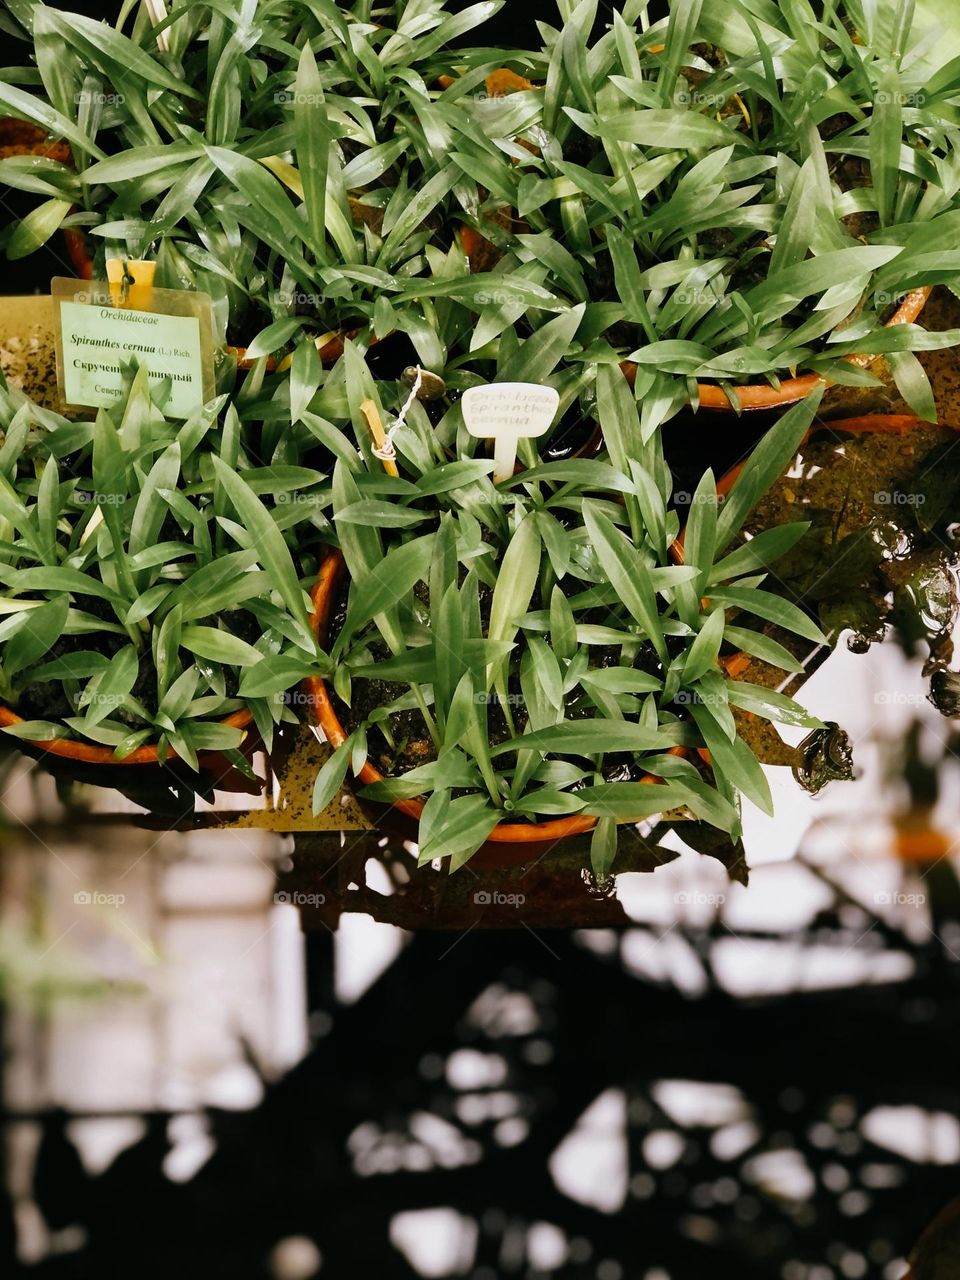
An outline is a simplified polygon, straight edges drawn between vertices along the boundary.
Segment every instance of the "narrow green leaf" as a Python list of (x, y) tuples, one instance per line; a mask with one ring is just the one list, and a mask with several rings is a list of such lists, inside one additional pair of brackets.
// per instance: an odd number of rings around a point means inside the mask
[(249, 666), (260, 662), (263, 658), (262, 652), (233, 634), (215, 627), (196, 625), (186, 625), (181, 629), (180, 644), (201, 658), (232, 666)]
[(232, 471), (218, 458), (214, 456), (212, 462), (217, 479), (226, 491), (234, 508), (256, 547), (261, 565), (271, 576), (275, 586), (294, 620), (306, 628), (310, 626), (302, 588), (290, 552), (274, 519), (240, 476)]
[(619, 598), (653, 645), (662, 661), (669, 661), (658, 612), (656, 594), (650, 581), (647, 567), (627, 538), (592, 501), (584, 501), (582, 509), (584, 521), (592, 544)]

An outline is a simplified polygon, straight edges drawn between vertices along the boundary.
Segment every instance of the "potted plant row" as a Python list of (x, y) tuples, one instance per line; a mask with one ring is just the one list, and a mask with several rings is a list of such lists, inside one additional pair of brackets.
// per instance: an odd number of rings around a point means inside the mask
[[(269, 745), (275, 723), (295, 718), (281, 696), (300, 676), (323, 667), (309, 623), (309, 604), (285, 538), (309, 542), (305, 532), (319, 516), (312, 495), (323, 476), (306, 468), (257, 466), (245, 454), (237, 409), (220, 397), (184, 423), (168, 421), (153, 402), (145, 370), (130, 369), (124, 401), (90, 421), (71, 421), (40, 408), (4, 384), (0, 390), (0, 727), (18, 739), (71, 759), (98, 764), (152, 764), (177, 755), (196, 768), (200, 751), (219, 751), (237, 763), (244, 730), (253, 723)], [(296, 489), (298, 502), (284, 501)]]
[[(441, 0), (414, 6), (398, 3), (377, 8), (375, 22), (364, 2), (349, 8), (301, 3), (259, 11), (254, 24), (205, 2), (178, 9), (156, 28), (140, 18), (128, 34), (78, 14), (31, 7), (27, 65), (13, 69), (0, 87), (0, 106), (60, 140), (57, 153), (23, 155), (0, 162), (0, 182), (44, 197), (28, 216), (7, 230), (7, 253), (23, 257), (64, 227), (87, 240), (86, 274), (103, 274), (104, 258), (155, 259), (157, 287), (199, 289), (213, 296), (220, 337), (242, 363), (261, 358), (281, 362), (293, 340), (311, 341), (329, 361), (341, 354), (341, 334), (362, 334), (365, 345), (395, 331), (405, 333), (425, 365), (444, 365), (448, 338), (467, 330), (490, 286), (471, 277), (457, 238), (462, 219), (476, 216), (485, 194), (448, 156), (467, 105), (436, 87), (454, 58), (448, 43), (467, 34), (501, 6), (487, 3), (454, 15)], [(525, 300), (560, 309), (561, 303), (520, 271), (512, 285)], [(487, 65), (504, 55), (460, 49), (456, 65), (477, 65), (469, 80), (482, 84)]]
[(618, 825), (679, 808), (737, 837), (741, 795), (769, 810), (771, 795), (760, 765), (738, 731), (737, 711), (812, 728), (823, 727), (791, 699), (735, 678), (744, 651), (789, 672), (799, 669), (795, 656), (762, 629), (770, 621), (815, 645), (827, 643), (817, 624), (794, 603), (760, 587), (769, 565), (803, 536), (805, 522), (768, 529), (738, 546), (735, 538), (757, 500), (793, 456), (814, 418), (819, 394), (787, 413), (743, 468), (721, 508), (709, 471), (697, 492), (686, 531), (684, 565), (672, 563), (680, 522), (667, 506), (672, 485), (656, 432), (644, 439), (631, 389), (620, 369), (608, 366), (599, 374), (598, 403), (607, 451), (598, 458), (540, 462), (495, 486), (483, 457), (423, 466), (424, 450), (414, 428), (397, 432), (398, 477), (355, 459), (340, 458), (333, 474), (333, 515), (340, 547), (323, 565), (314, 594), (314, 626), (333, 663), (333, 680), (308, 680), (319, 722), (336, 751), (317, 779), (315, 806), (326, 807), (351, 770), (360, 777), (362, 797), (416, 820), (421, 861), (448, 855), (456, 868), (486, 845), (527, 854), (573, 834), (592, 831), (592, 859), (597, 876), (606, 876), (616, 853)]
[[(501, 857), (527, 857), (575, 834), (592, 832), (593, 867), (601, 879), (614, 863), (618, 826), (672, 810), (739, 837), (741, 796), (769, 810), (770, 792), (743, 725), (758, 718), (821, 729), (820, 722), (748, 671), (801, 673), (795, 647), (772, 637), (769, 624), (813, 649), (828, 642), (813, 617), (763, 581), (783, 557), (795, 563), (808, 522), (763, 524), (764, 499), (817, 421), (818, 394), (788, 412), (744, 464), (716, 485), (708, 471), (694, 496), (685, 528), (668, 506), (672, 485), (658, 431), (645, 438), (628, 381), (610, 365), (598, 374), (597, 403), (606, 449), (597, 458), (539, 461), (496, 486), (485, 456), (449, 459), (426, 415), (413, 416), (394, 432), (398, 475), (349, 447), (345, 420), (331, 488), (320, 471), (276, 461), (255, 465), (237, 409), (220, 398), (185, 424), (169, 424), (151, 401), (145, 372), (131, 370), (125, 403), (91, 422), (68, 422), (4, 387), (0, 454), (2, 727), (20, 739), (83, 762), (146, 764), (178, 755), (197, 768), (199, 752), (216, 749), (237, 761), (243, 730), (253, 722), (269, 745), (274, 723), (293, 717), (284, 693), (306, 675), (309, 698), (334, 754), (317, 779), (315, 805), (323, 809), (353, 770), (365, 800), (416, 821), (422, 860), (448, 855), (455, 868), (485, 846)], [(322, 559), (310, 610), (303, 587), (321, 541), (330, 541), (329, 511), (337, 545)], [(878, 419), (838, 425), (859, 431), (915, 429), (919, 419)]]
[[(98, 275), (106, 257), (156, 259), (155, 284), (210, 293), (221, 339), (247, 372), (221, 366), (221, 396), (183, 425), (164, 418), (162, 389), (131, 367), (123, 403), (85, 423), (50, 414), (4, 386), (0, 406), (0, 723), (18, 737), (85, 760), (142, 763), (238, 747), (248, 724), (265, 738), (292, 713), (286, 694), (303, 677), (334, 754), (317, 781), (315, 804), (323, 808), (354, 772), (368, 801), (416, 822), (421, 859), (448, 855), (454, 868), (487, 846), (525, 853), (589, 831), (597, 876), (611, 869), (620, 825), (674, 809), (738, 838), (741, 796), (769, 808), (769, 789), (743, 728), (752, 719), (821, 726), (778, 690), (740, 678), (748, 662), (798, 675), (792, 635), (813, 648), (828, 642), (812, 614), (785, 597), (769, 567), (800, 545), (807, 522), (746, 524), (817, 418), (826, 381), (871, 395), (879, 380), (867, 357), (882, 356), (914, 411), (931, 419), (936, 409), (915, 352), (958, 341), (915, 324), (930, 285), (958, 276), (954, 97), (960, 71), (932, 66), (899, 4), (674, 5), (666, 21), (650, 24), (644, 5), (624, 4), (594, 40), (592, 6), (558, 5), (560, 20), (531, 51), (451, 47), (499, 6), (451, 14), (442, 0), (342, 6), (294, 3), (229, 14), (218, 3), (176, 8), (159, 24), (125, 9), (117, 28), (36, 5), (14, 11), (30, 41), (24, 67), (6, 69), (0, 105), (36, 133), (0, 162), (0, 180), (41, 201), (3, 234), (8, 255), (23, 255), (65, 229)], [(707, 468), (681, 529), (661, 429), (682, 406), (746, 408), (798, 401), (719, 490)], [(523, 445), (516, 475), (494, 485), (486, 449), (466, 431), (459, 397), (472, 386), (515, 381), (552, 385), (561, 404), (551, 435)], [(389, 424), (387, 452), (370, 434), (371, 421)]]
[[(334, 360), (345, 332), (364, 345), (402, 332), (424, 366), (447, 379), (513, 325), (534, 330), (563, 305), (585, 303), (585, 317), (567, 356), (572, 369), (619, 357), (630, 375), (647, 425), (665, 421), (683, 405), (743, 409), (787, 405), (824, 379), (860, 396), (876, 390), (881, 356), (913, 409), (928, 418), (935, 409), (915, 351), (955, 342), (958, 334), (931, 334), (916, 323), (931, 285), (958, 277), (953, 97), (960, 72), (930, 61), (930, 32), (912, 32), (909, 10), (895, 3), (769, 6), (749, 18), (718, 3), (672, 6), (668, 19), (650, 24), (644, 6), (623, 6), (591, 45), (592, 7), (561, 7), (541, 46), (526, 51), (449, 47), (497, 11), (495, 2), (452, 14), (441, 0), (415, 5), (287, 6), (258, 14), (256, 26), (204, 2), (176, 11), (157, 27), (139, 17), (129, 35), (83, 17), (31, 6), (31, 57), (0, 84), (0, 104), (71, 147), (68, 161), (50, 152), (0, 161), (0, 180), (46, 198), (8, 234), (8, 252), (26, 254), (62, 226), (85, 231), (97, 257), (157, 257), (157, 285), (203, 289), (214, 297), (221, 332), (240, 357), (282, 360), (290, 344), (310, 342)], [(475, 276), (465, 251), (487, 236), (496, 254), (474, 256)]]
[[(936, 414), (928, 384), (915, 352), (958, 342), (958, 333), (930, 333), (917, 324), (932, 285), (958, 279), (960, 218), (953, 175), (957, 155), (952, 102), (960, 86), (957, 63), (930, 68), (931, 32), (911, 29), (913, 5), (841, 3), (820, 6), (801, 1), (747, 11), (720, 3), (671, 5), (668, 19), (650, 25), (643, 5), (614, 10), (601, 38), (591, 45), (592, 8), (580, 5), (517, 65), (523, 73), (500, 79), (511, 108), (492, 111), (459, 139), (454, 161), (489, 188), (488, 215), (507, 212), (487, 229), (505, 274), (538, 266), (540, 283), (589, 309), (577, 362), (621, 357), (649, 425), (665, 421), (687, 403), (709, 409), (767, 409), (791, 403), (825, 382), (837, 385), (832, 403), (868, 398), (880, 382), (881, 356), (903, 397), (922, 417)], [(518, 318), (519, 302), (506, 297), (485, 308), (471, 342), (476, 351)]]

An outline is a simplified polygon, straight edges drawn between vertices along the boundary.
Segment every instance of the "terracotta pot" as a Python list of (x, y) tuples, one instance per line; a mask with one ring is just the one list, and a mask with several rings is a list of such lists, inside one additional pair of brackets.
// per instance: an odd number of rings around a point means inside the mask
[[(541, 823), (501, 823), (493, 830), (486, 843), (475, 857), (480, 859), (479, 865), (495, 865), (522, 861), (542, 855), (544, 847), (593, 830), (597, 819), (580, 815)], [(346, 564), (340, 552), (334, 550), (325, 558), (312, 592), (313, 610), (311, 624), (320, 644), (326, 643), (330, 620), (347, 573)], [(339, 748), (349, 735), (340, 721), (325, 681), (318, 677), (308, 677), (303, 684), (317, 722), (332, 748)], [(423, 812), (424, 802), (419, 799), (400, 799), (390, 808), (416, 823)], [(720, 660), (732, 679), (742, 674), (750, 661), (746, 654), (737, 653)], [(368, 785), (384, 780), (384, 776), (368, 760), (356, 778), (361, 784)], [(673, 747), (667, 752), (684, 758), (690, 754), (684, 747)], [(647, 774), (641, 781), (655, 786), (661, 779)], [(700, 750), (699, 755), (709, 764), (709, 753)], [(401, 833), (409, 836), (412, 831), (401, 828)], [(386, 825), (382, 816), (378, 825)]]
[[(743, 411), (769, 410), (792, 404), (804, 399), (819, 387), (833, 385), (815, 372), (782, 381), (778, 389), (765, 383), (747, 384), (735, 388)], [(931, 287), (923, 287), (909, 292), (886, 323), (887, 327), (913, 323), (919, 318), (932, 292)], [(735, 412), (723, 388), (714, 383), (698, 383), (700, 407), (712, 411)], [(847, 362), (862, 368), (868, 367), (877, 357), (867, 354), (846, 356)], [(638, 366), (632, 362), (626, 361), (620, 365), (632, 386), (635, 380)]]
[[(822, 384), (831, 385), (815, 372), (782, 381), (779, 388), (774, 388), (765, 383), (746, 384), (735, 389), (743, 411), (772, 409), (802, 400)], [(507, 69), (501, 69), (490, 74), (486, 82), (487, 93), (493, 97), (504, 96), (514, 92), (543, 88)], [(887, 322), (888, 326), (914, 323), (922, 312), (932, 291), (929, 286), (910, 291)], [(464, 251), (473, 264), (474, 260), (487, 262), (496, 249), (475, 229), (465, 226), (461, 230), (461, 240)], [(723, 388), (715, 383), (697, 383), (700, 408), (717, 411), (734, 411)], [(850, 363), (862, 368), (868, 367), (877, 357), (869, 354), (847, 356)], [(637, 372), (637, 365), (627, 360), (621, 365), (632, 386)], [(447, 76), (444, 87), (455, 82)], [(655, 46), (650, 52), (660, 52), (660, 46)]]
[[(743, 411), (774, 409), (800, 401), (821, 385), (832, 385), (815, 372), (782, 381), (779, 388), (774, 388), (765, 383), (745, 384), (735, 389)], [(496, 247), (474, 228), (465, 225), (460, 228), (461, 245), (474, 271), (489, 269), (500, 256)], [(510, 70), (504, 68), (489, 74), (486, 83), (487, 94), (492, 97), (505, 96), (513, 92), (533, 90), (543, 88)], [(896, 310), (886, 322), (887, 326), (914, 323), (923, 311), (932, 291), (929, 286), (907, 292)], [(712, 383), (698, 383), (699, 407), (713, 411), (735, 412), (722, 386)], [(870, 353), (845, 357), (852, 364), (864, 369), (878, 358)], [(629, 360), (620, 365), (632, 386), (639, 366)], [(512, 218), (501, 211), (499, 218), (503, 226), (512, 223)], [(445, 89), (456, 82), (450, 77), (441, 77), (441, 84)], [(650, 52), (659, 52), (661, 47), (656, 45)]]
[[(502, 860), (519, 862), (542, 855), (545, 848), (573, 836), (591, 831), (597, 820), (580, 814), (543, 823), (501, 823), (492, 832), (481, 852), (494, 853)], [(334, 551), (324, 560), (312, 593), (314, 608), (311, 620), (314, 631), (321, 643), (325, 642), (329, 625), (339, 592), (347, 573), (345, 561), (339, 551)], [(332, 748), (338, 748), (349, 736), (338, 717), (325, 682), (320, 677), (310, 677), (303, 683), (316, 718)], [(414, 821), (419, 821), (425, 803), (419, 799), (402, 799), (391, 806), (395, 811)], [(383, 775), (368, 761), (357, 776), (360, 784), (367, 785), (384, 780)]]
[[(551, 847), (568, 838), (594, 830), (596, 819), (574, 814), (569, 818), (556, 818), (553, 822), (527, 823), (499, 823), (472, 860), (480, 867), (515, 864), (543, 856)], [(314, 602), (311, 624), (318, 641), (323, 645), (340, 589), (347, 574), (347, 565), (338, 550), (332, 550), (321, 566), (312, 595)], [(332, 748), (336, 749), (349, 737), (340, 720), (325, 682), (318, 676), (308, 676), (303, 684), (317, 723)], [(396, 800), (392, 806), (368, 804), (375, 812), (377, 825), (406, 838), (416, 837), (416, 825), (424, 809), (424, 800)], [(368, 760), (356, 778), (364, 786), (384, 781), (384, 776)], [(749, 661), (744, 653), (723, 660), (729, 674), (735, 679)], [(672, 746), (665, 754), (686, 757), (690, 752), (680, 746)], [(648, 773), (641, 781), (654, 785), (660, 779)], [(392, 814), (400, 814), (406, 822), (392, 821)], [(709, 754), (701, 753), (709, 764)]]
[[(66, 736), (48, 741), (9, 739), (13, 742), (25, 741), (34, 748), (71, 760), (96, 765), (126, 766), (155, 765), (159, 763), (158, 748), (155, 744), (145, 744), (123, 759), (118, 759), (111, 748), (88, 743)], [(228, 727), (245, 729), (253, 722), (250, 712), (241, 709), (219, 723)], [(0, 728), (25, 722), (22, 718), (5, 705), (0, 704)], [(168, 758), (176, 758), (176, 753), (171, 748), (168, 752)]]
[[(51, 142), (39, 126), (12, 118), (5, 118), (0, 121), (0, 159), (16, 156), (31, 155), (47, 157), (72, 166), (72, 155), (69, 145), (63, 142)], [(69, 228), (62, 231), (66, 250), (71, 264), (81, 279), (92, 278), (92, 263), (87, 254), (83, 233), (76, 229)]]

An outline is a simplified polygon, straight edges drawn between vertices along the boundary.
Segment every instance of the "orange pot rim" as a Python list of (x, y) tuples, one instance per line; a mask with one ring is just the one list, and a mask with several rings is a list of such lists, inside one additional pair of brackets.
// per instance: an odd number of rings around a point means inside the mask
[[(514, 844), (541, 844), (555, 842), (594, 830), (597, 818), (581, 815), (572, 816), (541, 823), (499, 823), (487, 838), (487, 842)], [(325, 640), (338, 589), (347, 571), (345, 561), (339, 550), (332, 550), (321, 566), (312, 592), (313, 608), (311, 624), (315, 634), (321, 642)], [(336, 713), (325, 682), (322, 678), (310, 676), (303, 683), (318, 723), (332, 748), (339, 748), (348, 736)], [(424, 808), (424, 801), (417, 799), (401, 799), (392, 806), (409, 818), (419, 820)], [(369, 785), (386, 779), (368, 760), (356, 776), (360, 784)]]
[[(91, 744), (64, 735), (47, 741), (15, 738), (9, 739), (15, 744), (22, 741), (47, 753), (77, 762), (94, 765), (127, 766), (153, 765), (160, 763), (157, 744), (144, 744), (122, 759), (117, 758), (112, 749), (106, 746)], [(239, 710), (218, 723), (227, 727), (245, 729), (252, 723), (252, 714), (247, 710)], [(25, 723), (24, 719), (4, 704), (0, 704), (0, 728)], [(177, 759), (177, 754), (171, 747), (167, 754), (167, 759)]]
[[(333, 364), (344, 354), (344, 344), (345, 340), (354, 338), (360, 331), (359, 327), (331, 334), (328, 340), (322, 347), (318, 347), (318, 354), (322, 362)], [(239, 368), (246, 370), (253, 369), (259, 358), (248, 358), (246, 354), (247, 348), (227, 345), (225, 349), (227, 353), (236, 357)], [(266, 367), (268, 371), (285, 370), (293, 355), (287, 353), (278, 360), (273, 354), (266, 357)], [(370, 347), (375, 345), (381, 340), (371, 333)]]
[[(764, 383), (751, 383), (734, 387), (742, 411), (759, 411), (773, 409), (801, 401), (821, 386), (830, 386), (830, 381), (815, 372), (784, 380), (776, 388)], [(932, 292), (932, 286), (925, 286), (907, 292), (897, 309), (886, 322), (885, 327), (914, 323), (923, 311)], [(717, 383), (698, 383), (699, 408), (711, 411), (736, 412), (722, 386)], [(850, 363), (864, 369), (878, 357), (874, 355), (863, 354), (844, 357)], [(629, 381), (633, 384), (638, 366), (630, 361), (624, 361), (621, 366)]]

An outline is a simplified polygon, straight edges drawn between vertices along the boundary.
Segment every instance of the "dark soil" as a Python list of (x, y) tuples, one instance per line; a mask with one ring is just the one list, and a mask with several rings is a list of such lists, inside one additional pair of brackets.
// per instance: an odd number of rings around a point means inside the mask
[[(371, 761), (386, 776), (398, 776), (437, 758), (434, 746), (419, 709), (393, 713), (389, 718), (390, 733), (396, 746), (392, 746), (385, 735), (374, 725), (368, 731), (368, 744)], [(371, 714), (409, 691), (407, 683), (358, 678), (353, 682), (351, 707), (334, 695), (342, 725), (350, 732), (360, 727)], [(630, 753), (606, 755), (604, 777), (609, 781), (638, 781), (646, 775)], [(499, 700), (491, 693), (487, 708), (488, 740), (492, 746), (514, 737)], [(522, 733), (527, 723), (519, 681), (512, 678), (507, 692), (514, 700), (511, 709), (516, 734)], [(346, 586), (341, 592), (330, 623), (329, 636), (331, 642), (338, 634), (346, 617), (347, 593)], [(605, 668), (620, 665), (620, 649), (598, 647), (593, 651), (596, 666)], [(595, 714), (594, 706), (582, 697), (566, 707), (567, 719), (589, 718)], [(637, 668), (655, 673), (661, 669), (653, 647), (648, 645), (636, 664)], [(389, 650), (378, 638), (370, 643), (370, 655), (375, 662), (390, 657)], [(490, 601), (489, 590), (481, 588), (481, 614), (486, 622)], [(594, 622), (604, 624), (603, 610), (598, 610)], [(417, 590), (426, 601), (426, 590), (421, 583)], [(575, 594), (584, 584), (576, 584)], [(535, 599), (532, 608), (540, 607)]]

